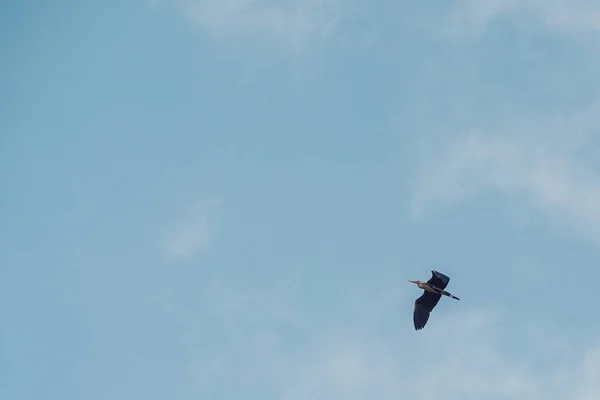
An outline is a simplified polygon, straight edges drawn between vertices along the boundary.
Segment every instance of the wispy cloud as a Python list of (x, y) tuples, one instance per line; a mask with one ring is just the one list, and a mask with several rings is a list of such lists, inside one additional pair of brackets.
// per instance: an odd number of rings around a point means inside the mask
[(168, 257), (172, 259), (187, 261), (191, 259), (199, 252), (206, 249), (211, 243), (216, 229), (216, 218), (221, 202), (219, 198), (212, 198), (207, 200), (200, 200), (193, 203), (184, 213), (178, 222), (175, 223), (166, 241), (164, 248)]
[[(524, 329), (520, 336), (525, 352), (506, 352), (504, 334), (511, 330), (509, 316), (499, 311), (467, 309), (452, 313), (437, 311), (428, 329), (417, 333), (412, 330), (410, 300), (381, 304), (376, 293), (372, 297), (382, 313), (404, 319), (404, 324), (395, 324), (385, 332), (379, 324), (365, 324), (363, 320), (350, 321), (332, 317), (328, 326), (309, 333), (289, 324), (269, 307), (260, 308), (260, 323), (256, 322), (258, 308), (248, 302), (235, 301), (235, 311), (231, 307), (231, 299), (258, 298), (258, 294), (232, 293), (230, 288), (224, 291), (221, 282), (219, 291), (209, 290), (213, 306), (228, 308), (228, 313), (214, 314), (209, 325), (220, 338), (210, 350), (194, 348), (206, 342), (206, 320), (191, 336), (198, 335), (202, 339), (190, 342), (198, 379), (206, 385), (216, 382), (245, 390), (257, 390), (285, 400), (365, 399), (369, 398), (388, 399), (408, 398), (422, 400), (443, 398), (451, 400), (507, 399), (556, 400), (588, 400), (600, 398), (600, 346), (593, 343), (583, 350), (567, 345), (559, 347), (554, 345), (555, 333), (538, 329), (534, 335)], [(274, 298), (270, 293), (265, 295), (266, 304), (286, 304), (285, 296)], [(323, 306), (323, 311), (335, 316), (335, 305)], [(238, 331), (230, 327), (232, 319), (245, 329)], [(404, 317), (398, 314), (398, 307), (405, 309)]]
[(556, 222), (562, 221), (571, 223), (585, 235), (600, 244), (600, 174), (577, 159), (574, 155), (540, 146), (527, 145), (521, 141), (473, 134), (459, 141), (448, 150), (448, 156), (422, 173), (413, 198), (413, 210), (417, 216), (428, 206), (437, 203), (438, 205), (463, 199), (486, 190), (498, 190), (507, 196), (519, 196), (528, 200), (530, 205), (551, 213)]
[(278, 1), (256, 0), (183, 0), (178, 2), (185, 16), (197, 26), (214, 37), (220, 39), (261, 38), (282, 44), (293, 51), (300, 51), (312, 41), (328, 36), (336, 27), (342, 15), (340, 0), (284, 0)]
[[(522, 1), (510, 0), (486, 0), (482, 1), (474, 0), (459, 0), (450, 13), (451, 30), (455, 33), (472, 33), (479, 34), (485, 31), (485, 26), (496, 17), (513, 16), (533, 16), (535, 20), (550, 28), (565, 28), (586, 31), (600, 31), (600, 4), (594, 1), (586, 0), (557, 0), (553, 1), (529, 0)], [(533, 22), (529, 18), (528, 23)]]
[(524, 204), (547, 212), (553, 219), (554, 223), (568, 223), (593, 240), (600, 243), (600, 174), (595, 166), (599, 155), (596, 149), (594, 132), (600, 127), (597, 104), (562, 118), (536, 116), (535, 122), (525, 118), (516, 118), (512, 127), (499, 132), (473, 132), (457, 137), (444, 143), (438, 142), (423, 153), (415, 181), (412, 197), (412, 212), (415, 219), (423, 216), (426, 209), (451, 204), (491, 191), (510, 198), (524, 200)]

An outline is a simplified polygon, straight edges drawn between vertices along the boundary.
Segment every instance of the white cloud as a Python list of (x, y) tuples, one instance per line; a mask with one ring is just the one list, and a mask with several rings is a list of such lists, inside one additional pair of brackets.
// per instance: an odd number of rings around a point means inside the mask
[(283, 44), (294, 51), (300, 51), (311, 41), (327, 36), (335, 29), (342, 15), (340, 10), (341, 0), (182, 0), (178, 2), (187, 18), (200, 28), (218, 38), (234, 38), (263, 37)]
[(514, 122), (501, 132), (473, 132), (446, 140), (432, 140), (421, 155), (412, 195), (412, 214), (417, 219), (422, 217), (427, 209), (438, 206), (450, 205), (489, 192), (494, 192), (503, 195), (505, 199), (516, 200), (545, 212), (552, 217), (551, 221), (564, 227), (571, 226), (590, 239), (600, 243), (600, 174), (594, 164), (600, 154), (594, 134), (600, 126), (599, 102), (589, 107), (566, 116), (542, 117), (537, 115), (535, 121), (514, 117)]
[(206, 249), (212, 242), (216, 227), (216, 217), (221, 201), (217, 198), (210, 198), (212, 199), (196, 201), (184, 214), (171, 230), (165, 245), (165, 251), (170, 258), (187, 261), (192, 259), (197, 253)]
[(155, 10), (160, 6), (160, 4), (161, 0), (146, 0), (149, 8), (154, 11)]
[(486, 24), (496, 17), (510, 15), (516, 16), (528, 14), (536, 16), (540, 22), (551, 28), (565, 28), (589, 31), (600, 31), (600, 3), (593, 0), (555, 0), (551, 1), (533, 0), (525, 0), (521, 1), (513, 0), (458, 0), (450, 15), (451, 26), (453, 33), (482, 33), (485, 29)]
[[(281, 316), (268, 307), (257, 307), (244, 301), (235, 301), (234, 311), (231, 307), (232, 290), (210, 290), (213, 302), (218, 303), (220, 298), (225, 302), (220, 310), (230, 309), (228, 313), (219, 314), (211, 323), (199, 322), (196, 334), (202, 339), (189, 342), (193, 346), (205, 346), (202, 350), (192, 349), (191, 353), (195, 359), (196, 378), (206, 385), (217, 382), (244, 390), (255, 390), (283, 400), (329, 400), (399, 399), (432, 400), (442, 397), (447, 400), (514, 399), (545, 400), (588, 400), (600, 398), (600, 346), (592, 344), (584, 351), (574, 349), (570, 345), (556, 346), (554, 342), (561, 332), (538, 329), (533, 335), (525, 328), (518, 337), (526, 351), (506, 353), (505, 338), (508, 321), (503, 313), (489, 310), (467, 309), (452, 313), (437, 311), (425, 331), (415, 332), (412, 328), (410, 301), (386, 303), (380, 311), (405, 321), (383, 331), (380, 324), (366, 324), (358, 317), (355, 325), (332, 317), (327, 327), (322, 326), (308, 334), (300, 328), (290, 335), (290, 327)], [(219, 340), (210, 341), (206, 335), (207, 325), (218, 332)], [(271, 293), (264, 298), (282, 305), (286, 303), (283, 297), (273, 298)], [(257, 298), (257, 294), (250, 296), (238, 292), (232, 298), (239, 299)], [(245, 329), (231, 330), (232, 319)], [(211, 356), (207, 355), (207, 343), (212, 343)], [(397, 311), (399, 306), (406, 310), (400, 316)], [(255, 324), (259, 312), (262, 323)], [(323, 312), (336, 313), (324, 306)], [(381, 304), (378, 295), (373, 304)]]
[[(513, 359), (506, 356), (490, 331), (499, 327), (487, 321), (470, 329), (461, 329), (460, 321), (469, 321), (469, 317), (480, 318), (475, 314), (455, 318), (446, 318), (443, 324), (452, 326), (445, 332), (438, 331), (416, 339), (413, 335), (398, 336), (396, 342), (386, 342), (371, 338), (358, 337), (351, 339), (333, 336), (319, 345), (306, 349), (304, 357), (287, 359), (291, 366), (281, 385), (282, 399), (289, 400), (353, 399), (360, 400), (372, 398), (385, 399), (409, 398), (419, 400), (432, 400), (442, 397), (449, 400), (509, 399), (552, 400), (588, 400), (600, 398), (598, 383), (600, 363), (598, 356), (600, 347), (592, 347), (574, 364), (555, 364), (549, 371), (539, 372), (535, 367), (537, 354), (529, 354)], [(452, 334), (452, 328), (460, 332)]]
[(584, 234), (600, 244), (600, 174), (577, 157), (577, 152), (529, 142), (525, 140), (478, 134), (470, 134), (444, 149), (445, 156), (433, 162), (430, 157), (421, 171), (413, 197), (413, 211), (415, 216), (420, 216), (427, 207), (465, 199), (487, 190), (496, 190), (505, 195), (527, 199), (530, 205), (546, 211), (555, 218), (555, 222), (567, 222), (572, 224)]

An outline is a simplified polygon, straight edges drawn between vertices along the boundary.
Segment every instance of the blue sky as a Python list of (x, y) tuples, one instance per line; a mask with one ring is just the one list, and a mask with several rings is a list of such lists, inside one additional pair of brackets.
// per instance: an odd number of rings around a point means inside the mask
[[(270, 399), (293, 400), (348, 399), (525, 399), (588, 400), (600, 398), (600, 319), (596, 310), (600, 233), (600, 98), (600, 5), (584, 1), (437, 1), (294, 0), (159, 0), (123, 2), (46, 2), (0, 5), (1, 88), (0, 93), (0, 296), (1, 336), (0, 399)], [(412, 306), (420, 291), (406, 280), (428, 280), (432, 268), (452, 277), (448, 289), (462, 300), (442, 299), (424, 331), (413, 331)]]

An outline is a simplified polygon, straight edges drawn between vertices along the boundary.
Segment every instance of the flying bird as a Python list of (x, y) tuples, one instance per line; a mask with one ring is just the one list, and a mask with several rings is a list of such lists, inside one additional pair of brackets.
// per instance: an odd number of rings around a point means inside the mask
[(442, 295), (450, 297), (457, 300), (461, 300), (459, 298), (444, 290), (447, 286), (450, 280), (450, 278), (442, 273), (432, 270), (432, 277), (426, 282), (408, 280), (409, 282), (414, 283), (420, 288), (424, 290), (424, 294), (415, 300), (414, 307), (413, 318), (415, 330), (419, 330), (423, 329), (428, 321), (430, 314), (438, 303)]

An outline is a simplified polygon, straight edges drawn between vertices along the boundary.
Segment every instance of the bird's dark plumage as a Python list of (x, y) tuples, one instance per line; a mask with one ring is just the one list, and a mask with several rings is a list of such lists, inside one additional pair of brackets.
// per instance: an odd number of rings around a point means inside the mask
[(442, 290), (446, 288), (450, 280), (451, 279), (447, 276), (441, 273), (434, 270), (432, 272), (432, 278), (431, 278), (427, 281), (427, 285), (428, 284)]
[(431, 312), (440, 300), (441, 296), (442, 295), (426, 291), (415, 302), (413, 317), (415, 329), (419, 330), (423, 329), (428, 321)]
[[(449, 296), (458, 300), (459, 299), (444, 290), (451, 279), (447, 276), (432, 269), (432, 276), (424, 285), (422, 281), (418, 283), (420, 288), (424, 288), (424, 293), (420, 297), (416, 299), (414, 306), (413, 319), (415, 329), (420, 330), (424, 328), (428, 321), (431, 313), (436, 306), (443, 295)], [(429, 291), (423, 287), (427, 287), (433, 291)]]

